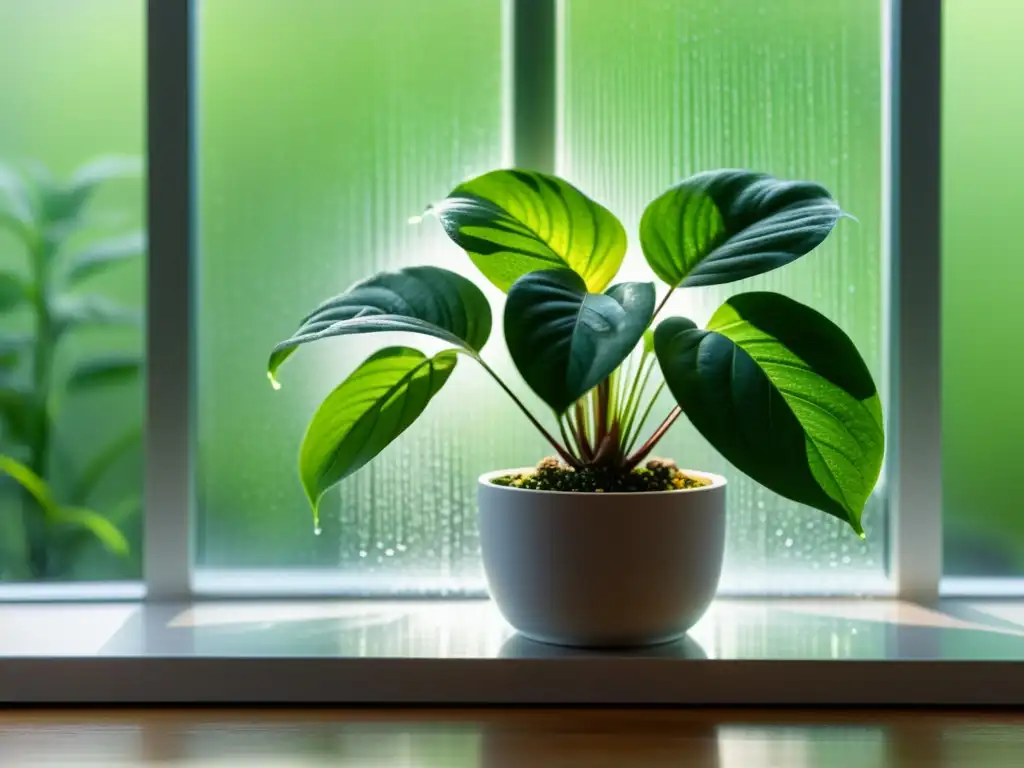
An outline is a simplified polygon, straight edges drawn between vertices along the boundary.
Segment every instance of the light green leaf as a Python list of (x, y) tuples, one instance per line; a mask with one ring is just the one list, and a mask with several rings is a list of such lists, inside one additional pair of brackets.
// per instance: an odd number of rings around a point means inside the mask
[(649, 328), (644, 331), (642, 342), (643, 340), (643, 353), (645, 357), (654, 353), (654, 329)]
[(717, 310), (704, 331), (685, 318), (670, 318), (660, 324), (655, 335), (656, 351), (669, 389), (700, 433), (736, 467), (766, 487), (790, 499), (819, 509), (844, 520), (862, 536), (861, 514), (879, 476), (884, 450), (883, 418), (879, 396), (866, 365), (853, 344), (838, 326), (816, 311), (781, 295), (770, 293), (746, 293), (731, 298)]
[(309, 424), (300, 452), (300, 476), (318, 526), (318, 504), (327, 490), (369, 462), (413, 423), (451, 375), (456, 363), (456, 351), (448, 350), (429, 358), (417, 350), (405, 347), (391, 347), (379, 351), (366, 360), (324, 400)]
[(73, 286), (96, 274), (124, 261), (136, 258), (144, 254), (147, 248), (146, 235), (140, 231), (93, 244), (70, 257), (67, 278), (68, 285)]
[(626, 234), (621, 224), (612, 213), (560, 178), (527, 170), (497, 170), (458, 185), (444, 201), (432, 209), (453, 241), (465, 250), (484, 275), (498, 288), (507, 292), (520, 277), (531, 272), (556, 268), (568, 268), (582, 277), (589, 291), (597, 293), (605, 289), (618, 271), (626, 251)]
[(0, 455), (0, 471), (9, 476), (25, 489), (37, 502), (46, 515), (52, 519), (59, 505), (54, 498), (52, 492), (46, 482), (28, 467), (10, 456)]
[(34, 235), (34, 217), (31, 199), (21, 176), (12, 169), (0, 164), (0, 229), (6, 229), (12, 232), (27, 246), (31, 246)]
[(59, 524), (80, 527), (91, 532), (111, 552), (121, 555), (128, 553), (129, 545), (122, 533), (111, 522), (95, 511), (78, 507), (65, 507), (58, 503), (47, 483), (28, 467), (9, 456), (0, 455), (0, 471), (8, 475), (20, 485), (35, 499), (46, 518), (52, 524)]
[(59, 297), (54, 301), (53, 312), (58, 332), (63, 332), (80, 326), (91, 325), (140, 325), (142, 320), (139, 310), (120, 306), (104, 296), (94, 295), (69, 295)]
[(113, 355), (86, 361), (77, 365), (70, 374), (67, 381), (67, 388), (71, 391), (78, 391), (98, 386), (109, 386), (136, 379), (141, 371), (143, 362), (139, 355)]
[(655, 289), (652, 283), (626, 283), (615, 285), (603, 294), (588, 293), (582, 278), (569, 269), (537, 271), (523, 276), (509, 290), (504, 319), (506, 341), (516, 367), (529, 385), (556, 412), (561, 413), (579, 398), (610, 375), (630, 353), (641, 339), (651, 319), (655, 303)]
[(28, 292), (24, 281), (16, 275), (6, 272), (0, 272), (0, 312), (6, 312), (19, 306), (28, 296)]
[(54, 523), (79, 527), (93, 534), (107, 550), (116, 555), (123, 556), (128, 554), (130, 547), (126, 538), (116, 525), (98, 512), (82, 507), (57, 507), (52, 518)]
[(843, 213), (824, 187), (811, 182), (779, 180), (766, 174), (740, 170), (719, 170), (699, 174), (685, 180), (650, 203), (644, 212), (640, 227), (641, 246), (649, 264), (657, 276), (673, 287), (710, 285), (730, 282), (772, 270), (805, 255), (823, 242)]
[(492, 322), (490, 308), (485, 296), (471, 281), (451, 271), (434, 267), (411, 267), (395, 272), (383, 272), (357, 284), (344, 293), (325, 302), (305, 318), (299, 328), (292, 336), (275, 347), (268, 362), (268, 375), (276, 387), (276, 371), (299, 345), (330, 337), (385, 331), (410, 332), (432, 336), (477, 353), (484, 346), (490, 334)]

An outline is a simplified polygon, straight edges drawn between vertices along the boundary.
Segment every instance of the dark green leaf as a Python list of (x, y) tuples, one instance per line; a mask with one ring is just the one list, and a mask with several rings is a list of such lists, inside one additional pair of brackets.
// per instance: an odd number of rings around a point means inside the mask
[(560, 413), (613, 372), (638, 344), (651, 319), (655, 302), (655, 289), (652, 283), (626, 283), (615, 285), (603, 294), (588, 293), (582, 277), (569, 270), (562, 269), (534, 272), (523, 276), (509, 290), (504, 319), (506, 340), (513, 360), (526, 382), (547, 404)]
[(656, 199), (646, 209), (641, 220), (640, 233), (642, 249), (653, 271), (670, 286), (698, 286), (726, 283), (759, 274), (784, 265), (811, 251), (823, 242), (843, 213), (824, 187), (810, 182), (779, 180), (769, 175), (740, 170), (720, 170), (702, 173), (685, 180)]
[(5, 312), (17, 307), (27, 298), (28, 294), (24, 281), (14, 274), (6, 272), (0, 272), (0, 312)]
[(451, 375), (456, 363), (456, 352), (449, 350), (428, 358), (417, 350), (405, 347), (391, 347), (379, 351), (366, 360), (324, 400), (309, 424), (300, 452), (300, 474), (303, 486), (316, 515), (321, 497), (331, 487), (366, 464), (411, 425)]
[(45, 424), (46, 414), (34, 397), (32, 392), (23, 386), (8, 382), (0, 382), (0, 415), (6, 427), (5, 435), (18, 443), (31, 446), (37, 444)]
[(136, 258), (144, 254), (147, 246), (145, 233), (140, 231), (94, 244), (75, 254), (69, 260), (67, 283), (73, 286), (90, 277), (124, 261)]
[(473, 283), (456, 273), (436, 267), (411, 267), (395, 272), (380, 273), (354, 286), (344, 293), (327, 301), (306, 317), (297, 331), (289, 338), (275, 347), (268, 362), (268, 375), (276, 387), (275, 372), (299, 345), (330, 337), (385, 331), (398, 331), (425, 334), (476, 352), (482, 349), (490, 334), (492, 321), (488, 300)]
[(61, 296), (54, 302), (53, 313), (58, 331), (63, 332), (84, 325), (139, 325), (141, 321), (141, 313), (137, 310), (118, 305), (105, 297), (97, 295), (86, 295), (82, 296)]
[(79, 364), (72, 371), (67, 380), (67, 388), (72, 391), (77, 391), (98, 386), (109, 386), (136, 379), (142, 369), (142, 359), (137, 355), (114, 355), (91, 360)]
[(626, 234), (621, 224), (612, 213), (560, 178), (526, 170), (498, 170), (479, 176), (456, 187), (447, 199), (433, 209), (450, 238), (466, 251), (475, 264), (495, 286), (506, 292), (522, 276), (531, 272), (556, 268), (568, 268), (580, 275), (591, 292), (602, 292), (616, 274), (626, 252)]
[(718, 309), (704, 331), (685, 318), (671, 318), (659, 324), (655, 336), (656, 351), (669, 389), (700, 433), (735, 466), (766, 487), (790, 499), (818, 508), (849, 523), (861, 535), (861, 513), (880, 473), (884, 446), (883, 419), (879, 397), (869, 372), (851, 340), (833, 323), (815, 310), (773, 292), (736, 295)]
[(17, 364), (25, 350), (28, 349), (32, 342), (32, 337), (28, 335), (0, 334), (0, 371), (6, 371), (11, 369)]

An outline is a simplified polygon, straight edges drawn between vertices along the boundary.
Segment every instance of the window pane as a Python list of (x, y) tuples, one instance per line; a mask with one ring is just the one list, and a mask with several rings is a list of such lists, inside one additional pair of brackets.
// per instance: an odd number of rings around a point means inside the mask
[[(853, 337), (877, 380), (883, 386), (881, 278), (882, 150), (882, 3), (860, 0), (750, 2), (746, 0), (635, 0), (629, 3), (567, 0), (563, 173), (622, 217), (632, 244), (621, 278), (650, 279), (636, 235), (643, 206), (675, 182), (696, 171), (724, 167), (748, 167), (784, 177), (813, 179), (826, 185), (859, 223), (841, 221), (829, 241), (808, 257), (775, 272), (730, 285), (677, 292), (669, 308), (698, 322), (706, 320), (722, 300), (740, 290), (773, 289), (813, 306), (841, 325)], [(841, 522), (767, 492), (729, 467), (688, 425), (678, 424), (658, 451), (689, 467), (725, 473), (729, 479), (729, 526), (723, 587), (737, 589), (856, 590), (883, 577), (886, 528), (882, 483), (863, 514), (867, 540), (862, 542)]]
[[(291, 334), (307, 309), (377, 271), (416, 264), (439, 264), (471, 274), (472, 266), (432, 219), (416, 226), (407, 222), (463, 178), (501, 165), (501, 3), (470, 0), (347, 2), (327, 0), (205, 0), (198, 5), (199, 70), (199, 199), (198, 330), (199, 564), (214, 567), (327, 567), (352, 580), (353, 589), (481, 584), (474, 509), (475, 477), (488, 469), (538, 455), (541, 443), (517, 422), (510, 437), (504, 425), (518, 417), (473, 367), (465, 364), (420, 420), (377, 460), (345, 482), (322, 503), (322, 535), (314, 537), (312, 517), (297, 477), (297, 453), (306, 424), (321, 399), (372, 351), (389, 342), (428, 348), (420, 339), (368, 337), (323, 342), (300, 351), (281, 372), (282, 391), (273, 393), (263, 372), (271, 345)], [(488, 351), (504, 354), (496, 337)]]
[(143, 421), (141, 308), (144, 296), (142, 155), (144, 146), (144, 3), (140, 0), (0, 0), (0, 448), (4, 468), (18, 476), (32, 470), (47, 486), (45, 511), (8, 475), (0, 475), (0, 581), (123, 579), (140, 577), (141, 433)]
[(1024, 428), (1024, 401), (1020, 393), (1024, 369), (1019, 342), (1024, 326), (1020, 292), (1024, 271), (1019, 244), (1024, 228), (1020, 213), (1024, 197), (1020, 181), (1024, 168), (1018, 142), (1024, 127), (1024, 102), (1018, 78), (1024, 58), (1018, 39), (1024, 30), (1024, 6), (1014, 0), (947, 0), (944, 9), (943, 162), (943, 347), (943, 420), (944, 568), (947, 576), (1024, 577), (1024, 524), (1018, 487), (1021, 432)]

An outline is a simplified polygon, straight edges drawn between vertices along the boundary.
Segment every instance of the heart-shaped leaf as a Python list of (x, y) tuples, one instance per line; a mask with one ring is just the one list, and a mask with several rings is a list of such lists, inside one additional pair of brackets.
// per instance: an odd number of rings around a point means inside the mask
[(310, 422), (300, 450), (300, 476), (318, 526), (318, 504), (327, 490), (369, 462), (414, 422), (452, 373), (456, 363), (456, 352), (448, 350), (429, 358), (417, 350), (405, 347), (390, 347), (379, 351), (366, 360), (324, 400)]
[(655, 347), (669, 390), (700, 433), (736, 467), (766, 487), (790, 499), (820, 509), (849, 523), (862, 536), (861, 513), (880, 473), (884, 445), (883, 420), (879, 396), (866, 365), (853, 344), (838, 326), (816, 311), (786, 297), (771, 293), (747, 293), (733, 297), (718, 309), (704, 331), (685, 318), (668, 318), (656, 329)]
[(527, 170), (496, 170), (460, 184), (445, 200), (433, 209), (450, 238), (467, 252), (473, 262), (494, 285), (506, 292), (523, 275), (540, 270), (567, 268), (580, 275), (591, 292), (603, 291), (617, 272), (626, 251), (626, 236), (622, 225), (612, 213), (567, 182), (557, 177)]
[(717, 170), (692, 176), (666, 192), (649, 204), (643, 214), (640, 227), (641, 246), (649, 264), (657, 276), (673, 287), (722, 284), (759, 274), (784, 265), (806, 254), (823, 242), (843, 213), (824, 187), (812, 182), (779, 180), (769, 175), (742, 170)]
[(562, 269), (534, 272), (521, 277), (509, 290), (504, 317), (504, 328), (509, 351), (516, 366), (529, 386), (559, 414), (613, 372), (640, 341), (651, 319), (655, 303), (655, 289), (652, 283), (626, 283), (615, 285), (603, 294), (588, 293), (582, 278), (574, 272)]
[(481, 350), (490, 335), (492, 322), (489, 304), (480, 289), (467, 279), (451, 271), (434, 267), (409, 267), (396, 272), (383, 272), (355, 285), (344, 293), (325, 302), (305, 318), (299, 328), (292, 336), (275, 347), (268, 362), (268, 376), (276, 387), (276, 371), (298, 346), (324, 338), (384, 331), (401, 331), (428, 335), (477, 353)]

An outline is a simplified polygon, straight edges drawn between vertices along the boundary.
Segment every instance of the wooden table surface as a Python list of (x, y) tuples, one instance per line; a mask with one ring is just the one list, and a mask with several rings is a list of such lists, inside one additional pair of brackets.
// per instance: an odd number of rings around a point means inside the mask
[(498, 710), (193, 710), (0, 710), (0, 766), (229, 766), (314, 766), (424, 768), (602, 768), (619, 765), (628, 768), (762, 768), (805, 768), (958, 767), (971, 768), (1024, 767), (1024, 713), (1001, 711), (978, 712), (834, 710)]

